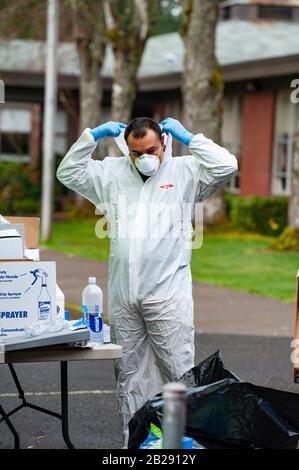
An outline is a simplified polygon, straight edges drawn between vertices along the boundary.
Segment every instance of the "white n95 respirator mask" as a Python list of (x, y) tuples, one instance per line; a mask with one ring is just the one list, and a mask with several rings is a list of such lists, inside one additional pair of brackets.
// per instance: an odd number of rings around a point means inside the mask
[(137, 168), (140, 172), (146, 176), (152, 176), (158, 171), (160, 164), (160, 160), (156, 155), (144, 154), (139, 157), (135, 159), (135, 164)]

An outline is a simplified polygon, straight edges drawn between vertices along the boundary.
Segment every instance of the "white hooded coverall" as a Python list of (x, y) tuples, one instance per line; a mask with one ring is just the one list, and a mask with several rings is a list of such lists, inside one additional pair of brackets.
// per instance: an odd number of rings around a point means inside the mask
[[(123, 347), (123, 357), (114, 362), (120, 411), (123, 419), (124, 448), (128, 441), (128, 422), (135, 412), (149, 399), (161, 391), (162, 384), (169, 381), (178, 381), (183, 374), (194, 366), (194, 333), (192, 283), (190, 268), (193, 212), (184, 211), (181, 207), (193, 207), (195, 202), (201, 202), (213, 194), (230, 179), (237, 169), (237, 160), (229, 151), (199, 133), (194, 136), (189, 145), (190, 155), (172, 158), (172, 138), (170, 134), (159, 171), (144, 182), (128, 155), (120, 157), (107, 157), (102, 160), (94, 160), (91, 156), (97, 145), (88, 127), (65, 155), (57, 171), (57, 178), (66, 186), (94, 203), (115, 227), (115, 231), (110, 240), (108, 291), (108, 313), (111, 330), (111, 341)], [(122, 224), (126, 224), (127, 232), (122, 229)], [(123, 200), (127, 205), (123, 211)]]

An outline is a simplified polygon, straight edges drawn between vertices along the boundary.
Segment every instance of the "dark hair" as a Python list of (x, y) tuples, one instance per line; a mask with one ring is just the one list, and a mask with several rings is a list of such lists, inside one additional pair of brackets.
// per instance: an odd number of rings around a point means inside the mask
[(161, 129), (158, 123), (158, 122), (151, 118), (145, 117), (138, 117), (131, 120), (125, 129), (124, 136), (124, 137), (127, 143), (128, 136), (132, 133), (135, 138), (143, 138), (146, 134), (148, 129), (154, 130), (153, 131), (161, 138), (162, 134)]

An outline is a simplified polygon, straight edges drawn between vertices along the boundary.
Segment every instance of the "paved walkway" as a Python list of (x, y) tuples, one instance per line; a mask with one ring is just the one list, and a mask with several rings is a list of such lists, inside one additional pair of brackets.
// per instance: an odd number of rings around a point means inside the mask
[[(193, 281), (193, 293), (195, 308), (195, 324), (197, 333), (209, 333), (266, 336), (292, 337), (294, 333), (295, 317), (295, 304), (288, 303), (263, 297), (257, 295), (237, 292), (233, 290)], [(104, 293), (104, 312), (107, 312), (107, 288), (108, 268), (106, 263), (74, 257), (53, 251), (41, 250), (41, 260), (55, 260), (57, 264), (57, 275), (58, 283), (65, 294), (66, 302), (73, 304), (81, 305), (81, 293), (88, 281), (88, 276), (95, 276)], [(294, 278), (294, 290), (296, 285)]]

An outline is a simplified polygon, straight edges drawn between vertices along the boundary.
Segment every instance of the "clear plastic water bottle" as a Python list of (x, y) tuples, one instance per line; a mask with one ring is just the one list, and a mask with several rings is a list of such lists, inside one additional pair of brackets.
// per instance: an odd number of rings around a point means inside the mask
[(90, 331), (90, 340), (92, 343), (103, 344), (103, 322), (102, 318), (103, 308), (103, 295), (102, 291), (100, 287), (96, 285), (96, 277), (88, 277), (88, 285), (84, 289), (82, 293), (82, 311), (87, 313), (87, 317), (84, 321), (87, 323), (88, 318), (88, 323)]

